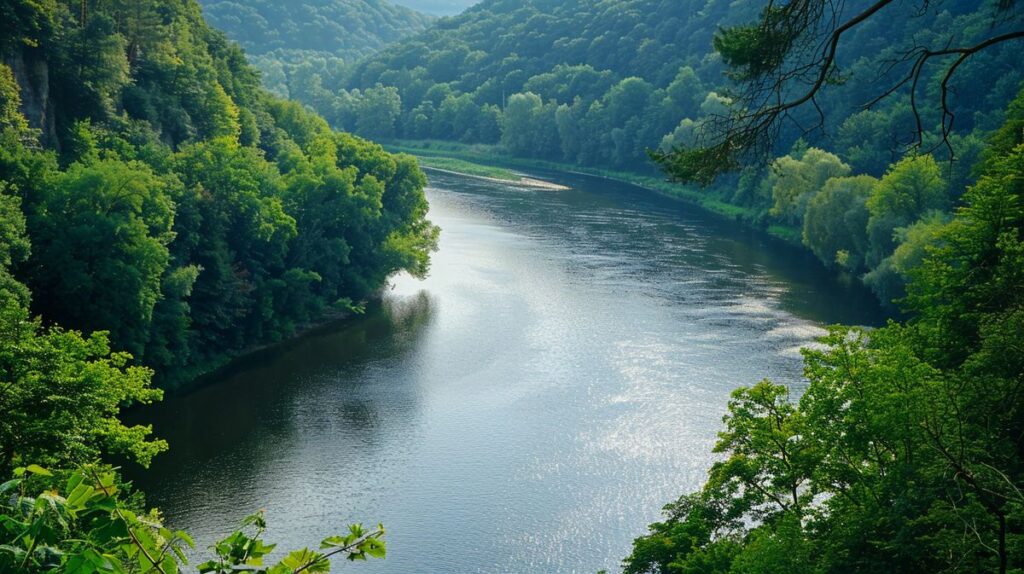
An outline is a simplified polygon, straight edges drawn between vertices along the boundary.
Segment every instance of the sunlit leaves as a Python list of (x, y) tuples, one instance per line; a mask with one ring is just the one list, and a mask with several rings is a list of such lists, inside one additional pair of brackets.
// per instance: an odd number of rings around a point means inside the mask
[[(15, 571), (29, 573), (59, 571), (79, 573), (142, 574), (177, 574), (188, 565), (188, 551), (196, 545), (187, 533), (166, 528), (155, 511), (141, 514), (135, 509), (113, 470), (95, 465), (87, 465), (69, 473), (57, 473), (33, 464), (16, 470), (14, 479), (0, 485), (0, 572)], [(331, 557), (342, 555), (353, 561), (385, 557), (384, 527), (368, 530), (357, 524), (351, 525), (345, 535), (332, 536), (322, 541), (320, 551), (301, 549), (287, 554), (271, 566), (265, 566), (264, 561), (276, 547), (261, 540), (267, 525), (263, 513), (259, 511), (243, 520), (242, 528), (212, 546), (216, 558), (198, 565), (199, 572), (225, 574), (243, 571), (258, 574), (297, 574), (301, 572), (322, 573), (331, 571)]]
[(46, 464), (63, 464), (85, 462), (102, 453), (126, 454), (144, 464), (166, 447), (166, 442), (148, 439), (149, 427), (127, 427), (116, 418), (121, 406), (129, 402), (149, 403), (160, 398), (162, 393), (149, 387), (151, 372), (147, 369), (129, 366), (126, 354), (110, 353), (107, 335), (97, 332), (86, 338), (74, 332), (42, 328), (38, 321), (30, 319), (27, 310), (14, 298), (0, 291), (0, 328), (5, 334), (5, 344), (0, 347), (0, 366), (8, 375), (4, 394), (0, 394), (0, 408), (5, 413), (0, 419), (0, 469), (9, 469), (12, 464), (40, 461)]
[[(155, 515), (138, 516), (122, 502), (115, 474), (111, 470), (90, 465), (66, 474), (62, 481), (49, 471), (31, 464), (26, 469), (17, 469), (14, 480), (4, 484), (4, 490), (17, 492), (0, 502), (0, 571), (7, 571), (14, 565), (20, 572), (42, 572), (58, 569), (62, 571), (93, 573), (158, 572), (162, 574), (175, 574), (184, 562), (184, 549), (193, 545), (186, 533), (172, 531), (162, 526)], [(29, 473), (47, 480), (29, 478)]]
[[(1024, 145), (990, 154), (978, 183), (965, 194), (966, 205), (947, 223), (943, 217), (926, 217), (899, 232), (905, 240), (887, 260), (911, 277), (906, 308), (915, 314), (909, 320), (873, 330), (835, 326), (815, 347), (803, 350), (806, 385), (798, 401), (789, 400), (787, 387), (766, 382), (734, 392), (716, 450), (726, 458), (714, 465), (704, 489), (686, 498), (681, 513), (668, 512), (665, 522), (652, 525), (650, 533), (634, 542), (634, 552), (626, 561), (627, 572), (1016, 572), (1024, 563), (1021, 549), (1024, 479), (1021, 458), (1024, 316)], [(931, 158), (912, 158), (898, 164), (872, 191), (871, 216), (889, 213), (907, 222), (920, 217), (923, 208), (945, 201), (944, 186)], [(690, 526), (708, 518), (704, 510), (718, 504), (734, 522), (734, 529), (713, 539), (694, 536)], [(697, 558), (713, 554), (723, 560), (717, 566), (687, 571)]]

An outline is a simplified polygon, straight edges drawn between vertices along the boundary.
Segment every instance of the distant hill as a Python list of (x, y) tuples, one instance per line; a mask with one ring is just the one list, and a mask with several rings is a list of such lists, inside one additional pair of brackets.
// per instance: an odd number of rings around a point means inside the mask
[(407, 7), (420, 12), (438, 16), (449, 16), (457, 14), (476, 4), (480, 0), (395, 0), (395, 4)]
[[(580, 165), (651, 171), (647, 150), (691, 141), (704, 121), (728, 114), (730, 86), (721, 57), (712, 46), (717, 29), (755, 20), (769, 1), (729, 2), (714, 0), (483, 0), (457, 16), (441, 19), (424, 31), (390, 45), (348, 69), (339, 83), (329, 69), (317, 78), (302, 76), (291, 82), (289, 94), (317, 108), (339, 128), (361, 130), (355, 123), (368, 96), (384, 102), (379, 86), (395, 89), (401, 108), (393, 130), (398, 138), (456, 140), (471, 143), (501, 143), (514, 154), (559, 160)], [(836, 152), (857, 171), (879, 177), (907, 146), (907, 135), (915, 132), (906, 88), (867, 111), (863, 109), (871, 83), (893, 61), (926, 38), (938, 45), (969, 45), (993, 26), (987, 0), (938, 3), (910, 18), (881, 18), (844, 36), (839, 64), (844, 76), (816, 99), (834, 133), (803, 129), (819, 121), (814, 105), (797, 110), (782, 128), (775, 153), (786, 155), (796, 141)], [(956, 131), (965, 136), (976, 129), (980, 135), (999, 126), (1004, 106), (1015, 96), (1021, 77), (1018, 46), (1005, 45), (967, 61), (951, 84), (950, 101), (957, 110)], [(927, 84), (937, 89), (945, 70), (937, 64), (926, 68)], [(844, 4), (844, 13), (853, 14), (869, 5), (871, 0), (853, 0)], [(936, 109), (928, 108), (922, 121), (928, 128), (939, 123)]]
[[(715, 30), (756, 20), (770, 0), (743, 2), (712, 0), (483, 0), (455, 17), (443, 18), (424, 31), (390, 45), (338, 74), (334, 69), (310, 66), (288, 77), (287, 93), (321, 112), (335, 127), (376, 139), (439, 140), (498, 146), (492, 152), (600, 169), (656, 174), (647, 150), (668, 150), (701, 142), (703, 126), (713, 126), (736, 111), (730, 94), (743, 93), (744, 86), (730, 84), (723, 56), (714, 50)], [(866, 188), (891, 171), (915, 141), (919, 124), (932, 162), (911, 165), (939, 172), (945, 194), (937, 205), (952, 205), (973, 180), (971, 167), (987, 134), (1002, 125), (1002, 113), (1024, 80), (1019, 45), (998, 45), (963, 62), (947, 85), (946, 100), (957, 116), (949, 147), (934, 144), (943, 124), (938, 98), (949, 64), (929, 61), (912, 102), (908, 83), (868, 109), (863, 106), (879, 94), (873, 86), (906, 72), (914, 46), (970, 46), (1006, 29), (1007, 14), (993, 19), (989, 0), (928, 3), (927, 9), (872, 20), (843, 36), (836, 64), (842, 75), (815, 96), (814, 103), (790, 111), (764, 155), (778, 158), (772, 170), (762, 161), (719, 181), (714, 189), (699, 192), (701, 199), (793, 242), (811, 247), (826, 266), (840, 266), (862, 276), (886, 304), (902, 296), (902, 280), (887, 257), (894, 253), (893, 229), (914, 223), (920, 212), (893, 227), (875, 218), (875, 245), (868, 254), (859, 234), (841, 249), (804, 229), (835, 229), (819, 207), (808, 209), (810, 199), (832, 177), (860, 175), (856, 217), (866, 218)], [(837, 22), (867, 9), (874, 0), (845, 1)], [(819, 201), (850, 197), (846, 188)], [(951, 150), (959, 161), (947, 162)], [(809, 182), (806, 189), (792, 182)]]
[(307, 0), (286, 2), (267, 0), (202, 0), (204, 16), (211, 25), (224, 31), (251, 55), (260, 56), (274, 52), (295, 54), (313, 52), (326, 56), (339, 57), (351, 61), (374, 52), (387, 44), (422, 31), (429, 25), (433, 17), (403, 6), (399, 6), (380, 0)]

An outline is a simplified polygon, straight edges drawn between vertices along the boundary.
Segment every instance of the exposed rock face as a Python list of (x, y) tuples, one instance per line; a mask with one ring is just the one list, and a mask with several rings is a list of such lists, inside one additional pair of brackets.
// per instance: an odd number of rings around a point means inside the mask
[(30, 47), (15, 51), (7, 57), (5, 62), (12, 70), (20, 89), (21, 105), (22, 112), (32, 128), (39, 129), (42, 135), (42, 143), (47, 146), (57, 146), (54, 105), (50, 95), (50, 80), (48, 64), (43, 58), (36, 56)]

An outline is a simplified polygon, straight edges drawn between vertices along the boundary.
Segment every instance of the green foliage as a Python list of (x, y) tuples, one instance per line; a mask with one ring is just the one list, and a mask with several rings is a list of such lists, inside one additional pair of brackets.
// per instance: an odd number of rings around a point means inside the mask
[(802, 415), (789, 399), (787, 388), (766, 380), (750, 388), (740, 388), (733, 392), (728, 414), (723, 418), (727, 429), (720, 433), (714, 452), (728, 454), (726, 459), (712, 466), (706, 488), (729, 502), (725, 514), (727, 518), (732, 519), (747, 515), (762, 518), (779, 512), (800, 514), (802, 508), (810, 502), (811, 493), (803, 488), (816, 462), (816, 453), (804, 440), (807, 431)]
[[(594, 0), (575, 0), (553, 4), (488, 0), (479, 7), (394, 44), (342, 71), (318, 64), (286, 79), (289, 94), (321, 111), (335, 126), (361, 133), (371, 125), (356, 126), (359, 92), (380, 85), (398, 88), (403, 114), (395, 129), (397, 137), (493, 143), (498, 139), (468, 132), (465, 118), (491, 104), (505, 113), (514, 94), (536, 94), (543, 105), (568, 106), (573, 113), (562, 117), (559, 137), (545, 156), (581, 165), (650, 170), (646, 149), (656, 149), (662, 138), (684, 120), (722, 119), (732, 115), (735, 95), (742, 92), (722, 82), (727, 63), (743, 77), (777, 69), (799, 35), (813, 28), (813, 14), (793, 25), (802, 10), (822, 12), (819, 3), (793, 2), (763, 11), (758, 4), (728, 5), (700, 0), (670, 3), (647, 0), (625, 0), (611, 4)], [(904, 151), (914, 123), (904, 91), (867, 113), (854, 104), (867, 95), (863, 82), (835, 81), (817, 101), (829, 122), (838, 126), (850, 120), (836, 139), (803, 128), (818, 119), (815, 110), (794, 110), (793, 121), (780, 126), (779, 145), (770, 152), (786, 149), (799, 137), (806, 136), (815, 147), (830, 149), (859, 171), (877, 176)], [(867, 78), (873, 65), (898, 57), (893, 47), (921, 30), (965, 29), (971, 37), (983, 34), (989, 15), (980, 1), (959, 6), (954, 16), (930, 10), (917, 19), (891, 19), (850, 33), (850, 58), (858, 62), (851, 71)], [(736, 168), (735, 146), (751, 146), (759, 142), (735, 138), (718, 146), (703, 140), (709, 147), (660, 154), (675, 176), (685, 172), (709, 182), (712, 171)], [(987, 98), (959, 98), (957, 131), (966, 134), (976, 126), (970, 111), (999, 109), (1012, 94), (1002, 88)], [(1022, 78), (1012, 65), (1012, 50), (978, 56), (1007, 69), (1006, 86)], [(464, 116), (438, 113), (447, 96), (471, 99), (460, 104)], [(543, 136), (551, 117), (543, 114), (534, 120), (533, 131)], [(540, 154), (519, 146), (510, 151), (527, 157)], [(759, 19), (755, 26), (736, 25), (737, 21)], [(522, 132), (519, 119), (506, 124)]]
[(758, 23), (728, 27), (718, 30), (714, 38), (714, 47), (730, 67), (730, 73), (739, 80), (753, 80), (773, 73), (782, 66), (796, 41), (804, 31), (809, 22), (791, 17), (799, 9), (802, 3), (793, 2), (779, 6), (772, 4), (764, 9)]
[(261, 539), (267, 527), (264, 515), (260, 512), (246, 517), (242, 523), (243, 529), (235, 532), (212, 546), (216, 558), (198, 565), (199, 573), (228, 574), (242, 570), (263, 574), (290, 574), (302, 572), (322, 573), (331, 571), (330, 557), (341, 554), (351, 561), (373, 558), (384, 559), (386, 552), (386, 545), (382, 538), (385, 532), (382, 525), (373, 530), (364, 529), (361, 524), (351, 524), (346, 535), (336, 535), (323, 539), (317, 552), (306, 548), (290, 552), (277, 563), (269, 567), (264, 567), (263, 558), (275, 549), (276, 544), (267, 544)]
[(0, 131), (10, 130), (19, 135), (28, 134), (28, 124), (20, 110), (21, 103), (20, 91), (10, 67), (4, 64), (0, 64)]
[[(173, 531), (164, 526), (157, 510), (139, 513), (131, 502), (130, 492), (120, 485), (113, 470), (95, 465), (86, 465), (66, 473), (55, 473), (34, 464), (14, 470), (15, 478), (0, 485), (0, 572), (41, 572), (177, 574), (188, 565), (187, 551), (196, 545), (185, 531)], [(343, 554), (351, 561), (385, 557), (384, 529), (367, 530), (357, 524), (351, 525), (346, 535), (331, 536), (322, 541), (319, 552), (304, 549), (291, 552), (275, 564), (265, 567), (263, 558), (276, 547), (260, 539), (267, 526), (262, 511), (243, 520), (242, 528), (212, 546), (217, 557), (198, 566), (199, 572), (225, 573), (243, 571), (267, 574), (296, 574), (300, 572), (330, 572), (331, 556)]]
[(850, 173), (850, 168), (834, 155), (816, 148), (811, 148), (795, 156), (787, 155), (774, 162), (769, 180), (774, 204), (770, 213), (785, 222), (793, 224), (803, 221), (808, 202), (816, 194), (821, 191), (829, 179), (846, 176)]
[[(144, 0), (137, 2), (39, 4), (53, 25), (17, 29), (21, 42), (4, 46), (2, 55), (14, 68), (0, 68), (0, 206), (9, 224), (1, 229), (5, 252), (0, 285), (27, 303), (32, 290), (32, 310), (49, 321), (87, 333), (107, 331), (112, 349), (131, 352), (135, 363), (152, 367), (162, 386), (184, 382), (241, 350), (285, 337), (341, 301), (359, 301), (371, 295), (399, 270), (425, 274), (438, 232), (426, 219), (425, 179), (411, 158), (393, 157), (362, 140), (332, 133), (323, 118), (262, 91), (241, 50), (205, 24), (195, 1), (171, 4)], [(400, 105), (395, 88), (361, 91), (358, 110), (369, 131), (387, 136), (388, 121), (397, 122)], [(46, 125), (36, 133), (17, 108), (45, 110)], [(46, 102), (24, 68), (30, 65), (53, 86)]]
[(837, 177), (827, 180), (823, 188), (809, 200), (804, 219), (802, 242), (828, 267), (834, 266), (856, 272), (862, 268), (868, 247), (866, 228), (869, 216), (866, 204), (878, 181), (870, 176), (862, 175), (850, 177)]
[(0, 369), (6, 374), (0, 392), (0, 408), (4, 413), (0, 425), (0, 471), (8, 472), (12, 466), (32, 461), (44, 464), (75, 464), (89, 461), (102, 454), (125, 455), (146, 466), (153, 456), (166, 448), (166, 442), (146, 439), (152, 430), (147, 426), (125, 426), (116, 418), (122, 405), (136, 403), (147, 404), (162, 397), (161, 391), (150, 388), (151, 370), (129, 364), (130, 356), (124, 353), (111, 353), (106, 332), (96, 332), (87, 337), (73, 331), (41, 327), (39, 320), (31, 319), (27, 310), (17, 299), (5, 291), (0, 291), (0, 332), (4, 332), (4, 345), (0, 346)]
[(726, 573), (740, 544), (729, 534), (735, 526), (725, 518), (723, 510), (711, 498), (697, 494), (683, 496), (662, 509), (667, 520), (650, 525), (649, 534), (634, 541), (632, 554), (623, 562), (623, 574), (683, 572)]
[(272, 52), (286, 58), (300, 58), (307, 55), (323, 54), (354, 61), (360, 56), (367, 55), (389, 43), (421, 31), (431, 22), (431, 18), (407, 8), (378, 0), (307, 0), (300, 2), (281, 3), (264, 0), (203, 0), (204, 16), (214, 27), (223, 30), (243, 47), (248, 54), (261, 55)]
[[(827, 141), (830, 126), (842, 126), (838, 141), (842, 157), (870, 175), (879, 175), (886, 164), (909, 150), (943, 148), (939, 155), (958, 156), (960, 135), (994, 128), (998, 121), (988, 124), (987, 110), (1001, 109), (1021, 79), (1019, 68), (1008, 75), (989, 72), (1012, 62), (1022, 14), (1013, 3), (960, 2), (954, 9), (929, 4), (916, 11), (887, 1), (875, 3), (863, 1), (840, 5), (804, 0), (793, 0), (766, 5), (756, 17), (738, 9), (729, 15), (740, 17), (719, 21), (714, 40), (715, 53), (727, 66), (724, 75), (734, 81), (735, 114), (709, 128), (703, 140), (658, 156), (663, 166), (678, 179), (707, 184), (751, 159), (763, 164), (796, 138), (811, 134), (818, 146)], [(958, 134), (952, 131), (955, 116), (962, 118), (963, 108), (975, 114), (970, 125), (957, 124)], [(963, 53), (963, 59), (946, 61), (938, 56)], [(936, 102), (933, 107), (921, 103), (926, 100)]]
[[(904, 306), (912, 319), (873, 330), (834, 326), (815, 348), (803, 350), (807, 386), (797, 402), (789, 401), (787, 388), (766, 382), (734, 392), (716, 450), (725, 458), (713, 466), (703, 490), (683, 498), (680, 513), (669, 507), (666, 518), (634, 543), (634, 552), (624, 562), (626, 572), (1014, 572), (1023, 568), (1024, 470), (1020, 455), (1024, 414), (1019, 394), (1024, 364), (1020, 350), (1024, 334), (1024, 144), (990, 154), (978, 181), (964, 196), (965, 204), (949, 222), (942, 214), (919, 216), (946, 195), (936, 167), (929, 158), (910, 158), (895, 166), (875, 187), (867, 203), (873, 217), (883, 209), (913, 222), (899, 232), (901, 243), (885, 261), (893, 272), (909, 279)], [(853, 182), (839, 179), (830, 184), (833, 195)], [(719, 563), (694, 562), (712, 554), (721, 558)], [(706, 509), (717, 509), (708, 523)], [(707, 526), (694, 535), (693, 524)]]
[(518, 150), (520, 155), (528, 157), (552, 157), (560, 152), (559, 134), (556, 120), (557, 108), (554, 102), (540, 103), (535, 95), (527, 93), (510, 97), (502, 133), (502, 143), (511, 149)]
[(868, 261), (871, 266), (876, 265), (896, 248), (895, 233), (896, 229), (910, 225), (930, 210), (942, 210), (948, 206), (947, 188), (938, 165), (931, 156), (910, 156), (893, 165), (878, 183), (867, 203), (870, 214), (867, 229), (869, 240)]
[(30, 297), (27, 287), (17, 280), (11, 273), (13, 265), (22, 263), (29, 255), (31, 248), (26, 232), (25, 219), (20, 207), (20, 198), (10, 193), (8, 185), (0, 183), (0, 292), (14, 298), (20, 304), (27, 305)]
[(893, 233), (898, 245), (891, 254), (883, 260), (863, 277), (864, 283), (874, 290), (881, 301), (888, 302), (896, 302), (904, 297), (906, 284), (912, 271), (921, 265), (929, 250), (939, 244), (941, 233), (947, 220), (946, 214), (934, 211), (927, 214), (910, 226), (898, 229)]
[(106, 330), (122, 349), (142, 355), (155, 304), (161, 296), (161, 280), (169, 261), (168, 245), (171, 241), (174, 210), (167, 180), (158, 176), (144, 163), (97, 159), (86, 164), (76, 162), (47, 182), (38, 201), (31, 205), (29, 230), (33, 239), (35, 256), (27, 275), (37, 303), (50, 318), (68, 327), (88, 332)]
[[(0, 373), (0, 473), (14, 472), (16, 478), (0, 485), (0, 572), (178, 572), (187, 564), (184, 549), (193, 545), (187, 534), (165, 529), (157, 512), (138, 513), (139, 498), (123, 490), (114, 472), (94, 462), (114, 456), (145, 465), (168, 444), (150, 437), (151, 427), (122, 424), (121, 409), (160, 400), (163, 391), (150, 387), (155, 368), (165, 385), (184, 381), (240, 349), (286, 336), (334, 304), (353, 310), (396, 271), (425, 274), (438, 230), (426, 220), (425, 178), (410, 157), (392, 156), (363, 140), (331, 132), (322, 118), (263, 93), (239, 50), (205, 25), (195, 2), (110, 2), (18, 2), (0, 7), (6, 26), (0, 48), (0, 89)], [(384, 557), (383, 529), (367, 530), (354, 524), (346, 534), (325, 539), (318, 550), (299, 550), (264, 568), (262, 558), (273, 546), (259, 541), (266, 523), (257, 514), (240, 530), (215, 546), (218, 558), (199, 567), (203, 572), (327, 572), (335, 554), (356, 560)], [(78, 469), (52, 474), (41, 466)]]
[(365, 90), (356, 112), (356, 129), (362, 134), (368, 137), (379, 138), (387, 138), (394, 137), (396, 124), (401, 112), (401, 101), (397, 88), (378, 86), (377, 87)]

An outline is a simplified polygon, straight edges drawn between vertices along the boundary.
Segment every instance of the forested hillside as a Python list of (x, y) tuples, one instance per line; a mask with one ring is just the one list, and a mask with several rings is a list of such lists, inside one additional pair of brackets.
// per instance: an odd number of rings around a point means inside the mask
[[(764, 4), (692, 1), (626, 0), (513, 1), (488, 0), (345, 70), (310, 67), (289, 77), (289, 94), (321, 111), (332, 124), (373, 138), (436, 139), (497, 146), (492, 152), (630, 172), (655, 173), (648, 151), (697, 144), (705, 126), (738, 111), (732, 105), (737, 89), (713, 43), (718, 29), (757, 19)], [(815, 103), (792, 111), (767, 150), (778, 162), (752, 163), (703, 192), (748, 222), (812, 249), (826, 265), (864, 279), (885, 303), (902, 296), (905, 277), (893, 256), (899, 243), (923, 237), (928, 214), (948, 213), (968, 184), (984, 137), (997, 127), (1022, 78), (1016, 45), (1003, 43), (965, 60), (948, 83), (947, 103), (956, 116), (946, 145), (933, 145), (945, 119), (938, 105), (912, 107), (909, 82), (876, 103), (872, 85), (896, 78), (914, 63), (906, 55), (921, 49), (975, 43), (1015, 22), (1021, 7), (975, 0), (968, 2), (933, 2), (916, 9), (892, 6), (888, 13), (850, 31), (841, 41), (836, 75)], [(893, 214), (884, 199), (867, 199), (920, 174), (928, 198), (904, 213)], [(916, 100), (935, 102), (950, 60), (935, 59), (923, 65)], [(853, 203), (842, 193), (843, 206), (831, 200), (837, 187), (855, 189)], [(935, 161), (922, 157), (899, 163), (913, 148), (930, 152)], [(836, 18), (855, 13), (869, 3), (850, 2)], [(845, 220), (846, 235), (833, 235), (836, 217)], [(911, 234), (909, 227), (920, 221), (923, 225)], [(918, 142), (917, 120), (924, 137)]]
[(224, 32), (239, 44), (249, 56), (263, 56), (273, 53), (278, 59), (299, 60), (312, 56), (341, 58), (354, 63), (359, 57), (369, 55), (387, 44), (422, 31), (428, 26), (432, 18), (408, 8), (390, 3), (385, 0), (306, 0), (299, 2), (275, 2), (267, 0), (202, 0), (203, 15), (211, 26)]
[[(119, 417), (121, 409), (160, 400), (163, 391), (152, 387), (153, 376), (165, 387), (184, 382), (251, 346), (279, 340), (332, 309), (355, 310), (396, 271), (424, 274), (439, 231), (426, 220), (425, 179), (412, 158), (387, 154), (378, 145), (331, 130), (320, 116), (264, 92), (239, 47), (205, 24), (196, 1), (16, 1), (0, 3), (0, 319), (0, 525), (0, 572), (179, 572), (188, 561), (185, 552), (196, 544), (187, 533), (164, 528), (158, 511), (148, 511), (110, 464), (116, 459), (146, 465), (168, 445), (146, 425), (126, 426)], [(265, 572), (327, 572), (334, 554), (356, 559), (384, 557), (383, 528), (366, 529), (354, 524), (343, 534), (267, 561)], [(257, 571), (274, 545), (261, 541), (267, 524), (259, 511), (217, 547), (201, 572)]]
[(395, 3), (423, 13), (439, 16), (449, 16), (454, 15), (463, 11), (476, 3), (475, 0), (396, 0)]
[(263, 86), (279, 97), (291, 97), (289, 85), (308, 85), (315, 91), (318, 76), (333, 76), (390, 43), (422, 31), (433, 21), (433, 17), (384, 0), (314, 0), (298, 3), (284, 3), (261, 0), (202, 0), (204, 17), (216, 28), (222, 30), (245, 50), (247, 58), (261, 73)]
[(8, 309), (28, 306), (47, 323), (88, 333), (107, 331), (111, 349), (132, 354), (131, 364), (150, 366), (165, 385), (185, 381), (243, 348), (281, 339), (328, 310), (358, 304), (400, 269), (423, 274), (437, 233), (425, 218), (424, 178), (412, 158), (390, 155), (374, 144), (330, 130), (322, 118), (265, 92), (240, 49), (204, 23), (197, 2), (4, 2), (0, 96), (3, 145), (0, 149), (0, 184), (8, 229), (3, 244), (4, 304)]
[[(645, 149), (684, 139), (690, 125), (728, 109), (730, 83), (723, 77), (726, 69), (712, 42), (718, 28), (757, 19), (763, 3), (675, 2), (652, 0), (593, 1), (587, 0), (518, 2), (490, 0), (366, 59), (343, 78), (322, 77), (323, 86), (365, 90), (381, 85), (398, 89), (401, 111), (392, 118), (397, 136), (493, 143), (503, 140), (514, 154), (558, 158), (583, 164), (638, 168), (649, 166)], [(884, 123), (891, 133), (887, 139), (873, 141), (874, 155), (856, 148), (864, 142), (852, 134), (840, 139), (837, 133), (805, 133), (797, 126), (789, 126), (778, 151), (782, 156), (800, 135), (811, 145), (828, 145), (856, 169), (878, 177), (898, 154), (908, 93), (902, 92), (866, 113), (858, 106), (869, 102), (867, 85), (877, 72), (878, 65), (924, 37), (962, 41), (984, 36), (993, 24), (994, 7), (983, 1), (930, 3), (925, 11), (876, 20), (844, 37), (842, 85), (820, 102), (830, 126), (849, 126), (831, 130), (849, 132), (865, 123)], [(961, 133), (997, 128), (1001, 111), (1015, 93), (1020, 77), (1011, 45), (966, 63), (952, 87), (961, 110), (957, 124)], [(352, 128), (344, 92), (337, 101), (316, 101), (331, 94), (299, 92), (295, 95), (334, 112), (327, 119)], [(488, 105), (515, 116), (502, 119), (501, 134), (489, 128)], [(854, 13), (867, 2), (851, 2), (843, 13)], [(815, 110), (805, 110), (803, 119), (814, 119)], [(984, 68), (991, 82), (975, 76)], [(540, 144), (525, 148), (525, 139)], [(535, 114), (538, 121), (521, 122)]]

